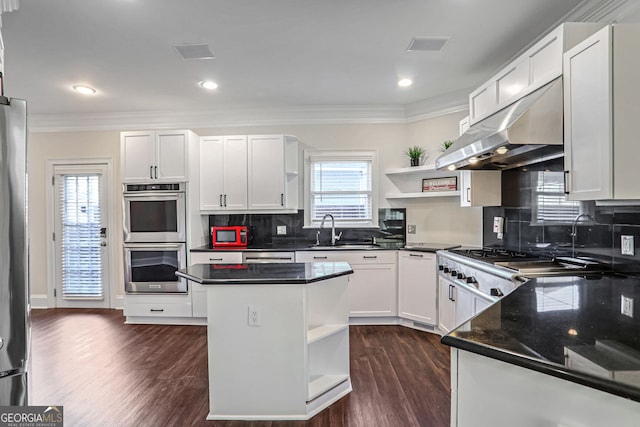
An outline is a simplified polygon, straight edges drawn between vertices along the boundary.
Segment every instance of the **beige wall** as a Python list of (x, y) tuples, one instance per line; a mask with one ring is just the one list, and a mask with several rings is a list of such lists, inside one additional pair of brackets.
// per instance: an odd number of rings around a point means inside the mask
[[(52, 191), (51, 177), (47, 175), (47, 161), (54, 159), (76, 160), (81, 159), (111, 159), (113, 168), (112, 173), (114, 193), (111, 198), (114, 224), (121, 224), (121, 205), (118, 194), (119, 186), (119, 132), (76, 132), (54, 133), (30, 133), (28, 141), (28, 215), (30, 239), (30, 278), (31, 292), (34, 304), (39, 305), (41, 298), (47, 294), (47, 284), (48, 266), (52, 260), (47, 258), (47, 243), (50, 238), (48, 233), (46, 213), (47, 207), (47, 191)], [(113, 262), (116, 271), (122, 271), (121, 250), (114, 250), (115, 254)], [(122, 246), (121, 232), (113, 229), (114, 245), (117, 248)], [(123, 283), (121, 279), (114, 283)]]
[[(419, 145), (427, 149), (429, 156), (427, 163), (433, 163), (439, 154), (438, 148), (444, 140), (457, 138), (458, 122), (465, 114), (456, 113), (409, 124), (354, 124), (328, 125), (294, 125), (192, 129), (198, 135), (262, 134), (281, 133), (296, 135), (306, 147), (320, 149), (346, 149), (357, 148), (377, 150), (379, 161), (379, 202), (381, 207), (407, 207), (408, 223), (417, 225), (417, 234), (408, 236), (409, 241), (455, 243), (469, 245), (481, 245), (481, 230), (482, 210), (478, 208), (460, 208), (457, 200), (448, 199), (404, 202), (395, 200), (390, 203), (384, 198), (384, 193), (397, 191), (392, 183), (384, 174), (384, 169), (408, 166), (408, 158), (402, 154), (409, 145)], [(113, 260), (116, 273), (112, 279), (114, 296), (121, 296), (123, 292), (122, 239), (120, 225), (122, 221), (120, 196), (119, 157), (119, 132), (109, 131), (67, 132), (34, 133), (29, 136), (29, 214), (31, 241), (31, 269), (32, 295), (46, 295), (47, 269), (44, 262), (33, 262), (46, 259), (46, 239), (34, 236), (46, 236), (46, 191), (51, 190), (50, 177), (45, 177), (48, 159), (113, 158), (113, 193), (111, 210), (116, 226), (113, 232), (115, 255)]]

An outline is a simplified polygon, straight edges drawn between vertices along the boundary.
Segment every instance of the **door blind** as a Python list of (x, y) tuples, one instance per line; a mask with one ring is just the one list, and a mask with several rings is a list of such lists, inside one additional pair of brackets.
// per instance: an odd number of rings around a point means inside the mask
[(61, 270), (62, 296), (66, 299), (103, 299), (101, 235), (100, 182), (100, 175), (66, 175), (62, 177), (59, 194), (60, 217), (62, 222), (61, 251), (62, 266)]

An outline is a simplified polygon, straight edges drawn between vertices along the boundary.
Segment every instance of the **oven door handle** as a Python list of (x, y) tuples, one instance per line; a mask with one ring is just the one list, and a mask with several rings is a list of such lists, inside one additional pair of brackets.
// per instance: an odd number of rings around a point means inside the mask
[(142, 249), (148, 250), (151, 249), (158, 249), (162, 250), (171, 249), (181, 250), (185, 245), (184, 243), (124, 243), (124, 250), (133, 249), (133, 250)]
[(180, 199), (184, 198), (185, 192), (126, 192), (122, 194), (124, 198), (129, 200), (133, 199), (158, 200), (167, 200)]

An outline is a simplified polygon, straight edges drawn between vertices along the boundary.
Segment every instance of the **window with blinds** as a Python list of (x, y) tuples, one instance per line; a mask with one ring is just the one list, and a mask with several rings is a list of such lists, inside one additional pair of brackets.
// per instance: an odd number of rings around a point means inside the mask
[(373, 174), (375, 159), (374, 152), (357, 152), (339, 153), (316, 153), (308, 157), (309, 177), (308, 208), (309, 212), (309, 226), (318, 226), (326, 214), (332, 214), (337, 224), (344, 226), (372, 226), (377, 220), (374, 215), (375, 211), (374, 183)]
[(533, 223), (571, 223), (580, 212), (580, 202), (567, 200), (564, 191), (564, 178), (562, 172), (537, 172), (537, 180), (535, 190), (533, 193)]
[(59, 200), (61, 224), (61, 263), (62, 296), (66, 299), (103, 299), (101, 235), (100, 184), (100, 175), (66, 175), (61, 177), (59, 188)]

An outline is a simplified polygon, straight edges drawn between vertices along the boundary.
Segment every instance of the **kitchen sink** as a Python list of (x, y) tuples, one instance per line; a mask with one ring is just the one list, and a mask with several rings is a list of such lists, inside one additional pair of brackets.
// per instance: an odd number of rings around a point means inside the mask
[(359, 244), (349, 244), (327, 245), (312, 245), (307, 249), (316, 250), (360, 250), (375, 249), (379, 249), (380, 247), (379, 245), (369, 244)]

